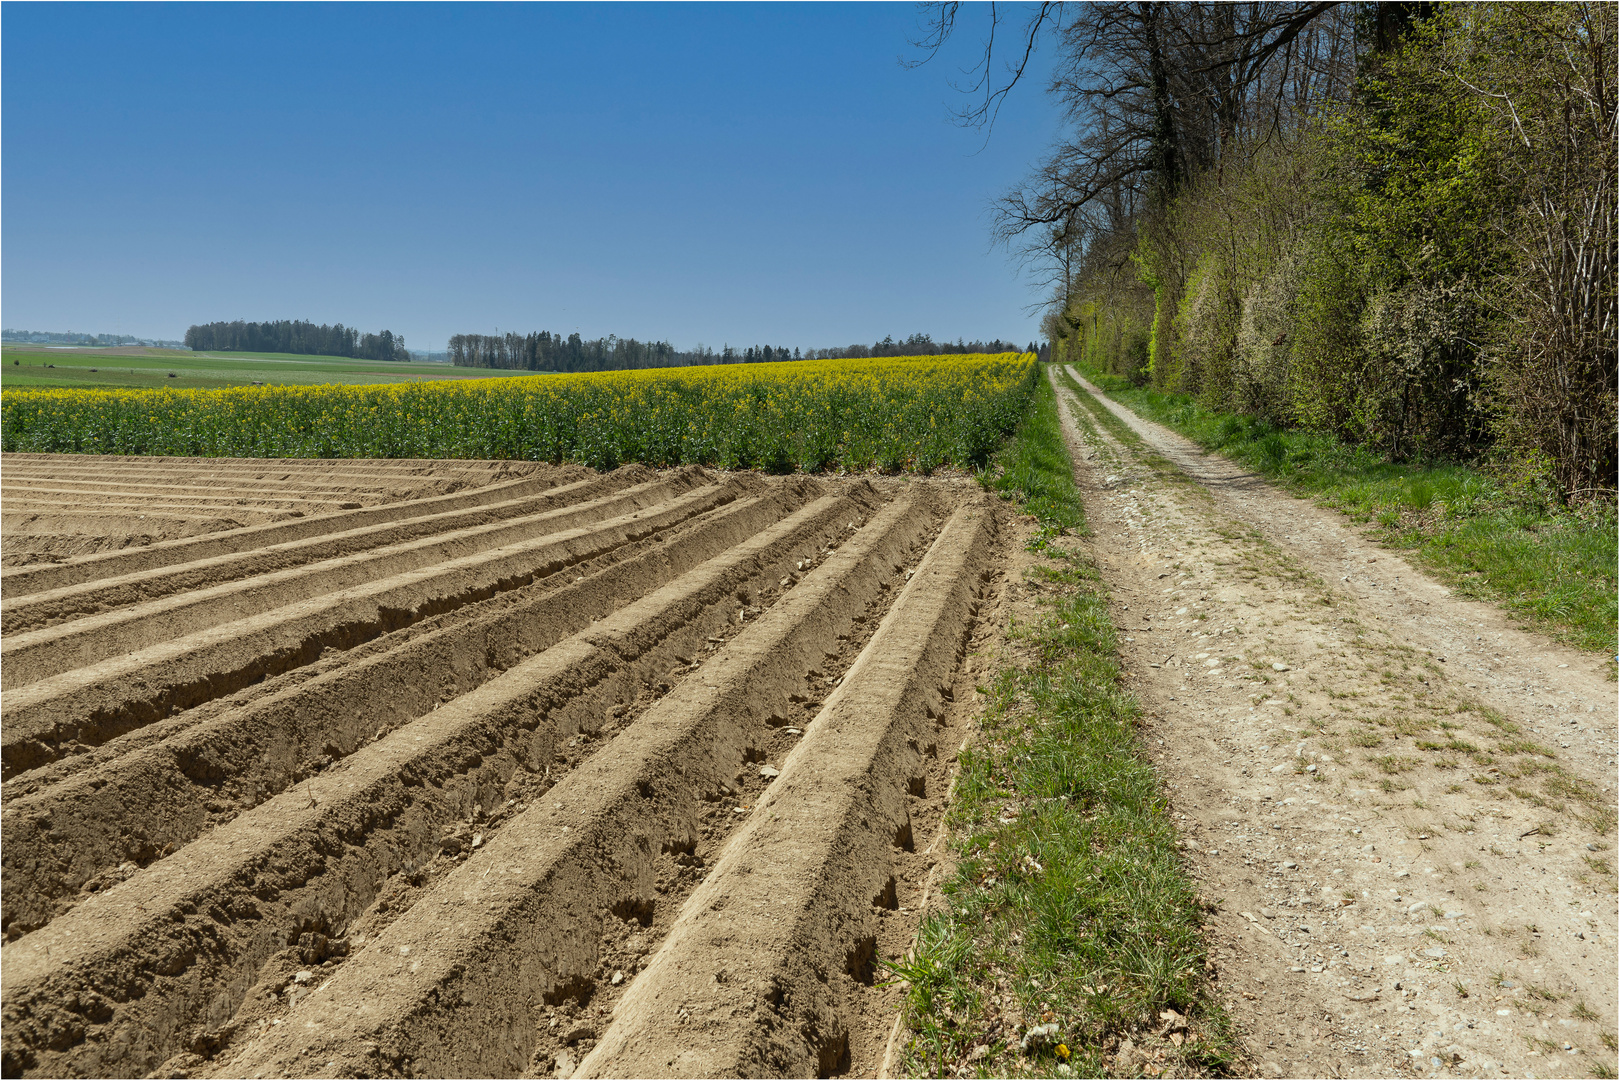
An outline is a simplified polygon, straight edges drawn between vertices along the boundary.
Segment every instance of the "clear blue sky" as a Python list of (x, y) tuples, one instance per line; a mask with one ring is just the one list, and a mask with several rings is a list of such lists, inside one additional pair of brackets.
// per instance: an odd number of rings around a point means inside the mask
[(1035, 295), (988, 237), (988, 203), (1025, 173), (1056, 132), (1056, 113), (1036, 82), (1012, 97), (985, 150), (982, 134), (951, 124), (961, 69), (971, 63), (986, 9), (978, 8), (950, 52), (914, 71), (900, 66), (917, 31), (915, 7), (902, 3), (791, 5), (143, 5), (5, 4), (3, 16), (3, 186), (0, 317), (9, 328), (179, 337), (193, 321), (301, 318), (403, 332), (410, 347), (441, 349), (450, 333), (545, 330), (668, 339), (675, 344), (830, 346), (926, 331), (937, 338), (1036, 337)]

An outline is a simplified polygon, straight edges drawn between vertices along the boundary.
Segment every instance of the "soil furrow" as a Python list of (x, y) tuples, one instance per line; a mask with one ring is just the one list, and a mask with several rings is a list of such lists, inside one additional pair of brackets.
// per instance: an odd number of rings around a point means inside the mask
[[(796, 534), (808, 509), (557, 646), (363, 749), (314, 779), (200, 838), (176, 854), (3, 950), (6, 1072), (97, 1074), (151, 1068), (178, 1049), (206, 1050), (216, 1045), (266, 959), (293, 944), (315, 949), (366, 908), (390, 873), (413, 870), (437, 851), (443, 826), (501, 804), (514, 774), (542, 774), (568, 733), (599, 728), (613, 703), (631, 700), (675, 660), (687, 660), (713, 630), (733, 619), (745, 595), (797, 554), (804, 540)], [(928, 516), (899, 506), (885, 512), (751, 628), (763, 655), (730, 671), (725, 716), (774, 708), (775, 699), (759, 681), (763, 670), (797, 670), (833, 640), (852, 588), (869, 590)], [(582, 800), (599, 800), (613, 787), (625, 733), (566, 781)], [(634, 725), (643, 740), (668, 728), (647, 718), (666, 711), (660, 704)], [(567, 921), (566, 912), (546, 910), (547, 934)], [(516, 851), (533, 861), (520, 839)]]
[(590, 994), (606, 912), (646, 922), (658, 905), (657, 872), (662, 854), (692, 852), (702, 832), (704, 797), (722, 789), (777, 724), (785, 724), (784, 699), (807, 694), (809, 677), (852, 631), (870, 599), (891, 586), (907, 553), (926, 541), (936, 519), (926, 491), (901, 497), (686, 680), (560, 782), (339, 968), (336, 975), (293, 1014), (298, 1022), (271, 1027), (221, 1066), (234, 1074), (305, 1073), (447, 1075), (515, 1075), (527, 1068), (547, 1002)]
[(209, 629), (12, 690), (5, 696), (0, 747), (5, 778), (55, 759), (68, 748), (95, 745), (182, 709), (222, 696), (290, 668), (310, 663), (328, 648), (347, 649), (392, 630), (553, 574), (612, 549), (667, 529), (745, 494), (747, 485), (737, 480), (683, 494), (656, 510), (640, 511), (590, 526), (482, 552)]
[(193, 592), (226, 582), (275, 572), (419, 538), (579, 505), (638, 486), (630, 470), (621, 470), (599, 478), (497, 502), (425, 514), (390, 523), (372, 525), (161, 568), (146, 570), (0, 601), (0, 614), (6, 634), (25, 632), (76, 618), (182, 593)]
[(581, 503), (472, 525), (447, 520), (424, 536), (377, 545), (363, 544), (358, 550), (306, 564), (247, 576), (233, 574), (223, 582), (28, 632), (8, 627), (0, 657), (4, 662), (4, 689), (11, 689), (189, 633), (255, 616), (299, 601), (357, 587), (387, 577), (655, 507), (705, 482), (702, 474), (689, 470)]
[[(564, 485), (597, 483), (595, 474), (578, 467), (540, 467), (536, 474), (464, 491), (355, 510), (248, 527), (214, 535), (188, 537), (132, 549), (107, 552), (66, 563), (13, 568), (0, 573), (0, 588), (7, 599), (87, 582), (236, 553), (250, 552), (262, 547), (441, 512), (486, 505), (550, 491)], [(649, 481), (653, 474), (642, 466), (631, 466), (619, 471), (627, 477), (625, 484)]]
[(80, 501), (105, 496), (195, 497), (213, 499), (256, 499), (271, 493), (282, 498), (317, 498), (340, 501), (353, 501), (370, 493), (355, 493), (351, 486), (338, 482), (321, 483), (313, 480), (302, 480), (292, 483), (269, 483), (252, 477), (215, 476), (186, 478), (190, 481), (161, 483), (149, 478), (124, 482), (101, 477), (80, 479), (70, 478), (35, 478), (8, 476), (0, 484), (0, 494), (21, 496), (46, 494)]
[[(760, 531), (813, 498), (822, 485), (796, 480), (763, 497), (740, 500), (641, 554), (492, 615), (449, 626), (180, 732), (169, 740), (137, 749), (30, 795), (9, 799), (3, 818), (4, 928), (8, 941), (37, 928), (66, 908), (87, 882), (104, 887), (288, 787), (489, 679)], [(865, 512), (877, 499), (869, 490), (849, 498), (823, 496), (804, 519), (793, 541), (808, 544), (840, 530), (851, 510)]]
[(239, 474), (274, 482), (300, 476), (336, 477), (353, 487), (368, 481), (421, 486), (471, 480), (479, 484), (518, 476), (535, 468), (533, 463), (501, 460), (392, 459), (380, 458), (356, 459), (179, 458), (168, 457), (37, 454), (7, 452), (2, 458), (7, 475), (49, 478), (60, 476), (101, 477), (119, 475), (157, 478), (167, 476), (191, 478)]
[(663, 946), (619, 1002), (613, 1023), (574, 1076), (706, 1076), (833, 1075), (848, 1068), (850, 1037), (860, 1025), (856, 1000), (873, 983), (879, 911), (896, 906), (894, 851), (913, 846), (908, 799), (924, 781), (926, 744), (934, 741), (952, 676), (963, 652), (990, 551), (987, 510), (979, 500), (956, 511), (894, 606), (711, 873), (691, 896)]
[(351, 497), (301, 496), (280, 491), (261, 493), (250, 500), (233, 496), (197, 496), (173, 494), (147, 495), (118, 493), (27, 491), (5, 494), (7, 513), (46, 513), (91, 510), (130, 513), (166, 513), (209, 512), (220, 513), (278, 511), (298, 511), (307, 514), (325, 513), (362, 508), (366, 504)]
[[(236, 709), (251, 708), (345, 669), (367, 665), (396, 650), (409, 648), (418, 640), (447, 630), (464, 629), (471, 633), (486, 620), (499, 620), (512, 610), (526, 608), (553, 591), (565, 589), (619, 564), (658, 557), (657, 552), (688, 551), (695, 535), (716, 527), (732, 510), (755, 501), (744, 498), (663, 532), (608, 550), (576, 565), (572, 573), (553, 575), (450, 611), (435, 614), (345, 651), (327, 650), (315, 661), (131, 731), (96, 747), (71, 747), (57, 761), (9, 779), (0, 788), (0, 803), (30, 796), (87, 771), (105, 766), (116, 758), (176, 737), (198, 724), (215, 722)], [(519, 622), (511, 625), (510, 633), (493, 641), (487, 662), (498, 667), (511, 667), (517, 652), (544, 636), (545, 631)], [(789, 486), (782, 499), (814, 498), (813, 489)], [(625, 579), (626, 602), (637, 597), (633, 579)], [(440, 671), (436, 676), (448, 686), (460, 678)], [(861, 496), (862, 484), (850, 494), (858, 500), (876, 495)], [(453, 663), (465, 663), (456, 653)]]

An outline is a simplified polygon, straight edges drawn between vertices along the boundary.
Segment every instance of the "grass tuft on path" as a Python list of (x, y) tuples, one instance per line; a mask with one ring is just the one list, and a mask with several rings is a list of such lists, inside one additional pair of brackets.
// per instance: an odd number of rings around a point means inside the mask
[(980, 740), (963, 755), (949, 821), (959, 862), (943, 891), (943, 909), (925, 918), (912, 954), (889, 967), (906, 986), (905, 1017), (911, 1031), (903, 1066), (910, 1075), (1057, 1075), (1228, 1074), (1236, 1069), (1236, 1042), (1210, 983), (1198, 892), (1181, 863), (1167, 804), (1138, 735), (1139, 707), (1121, 685), (1116, 636), (1097, 574), (1081, 552), (1060, 545), (1062, 530), (1084, 520), (1050, 385), (1041, 379), (1042, 394), (985, 483), (1020, 502), (1042, 525), (1031, 547), (1045, 557), (1028, 574), (1042, 595), (1040, 618), (1012, 630), (1021, 659), (1002, 669), (993, 685), (980, 688), (990, 699)]
[(1525, 467), (1513, 471), (1450, 463), (1394, 462), (1321, 433), (1279, 428), (1262, 420), (1205, 408), (1189, 395), (1161, 393), (1076, 365), (1094, 385), (1132, 410), (1257, 471), (1293, 491), (1375, 527), (1378, 540), (1411, 552), (1460, 595), (1497, 603), (1535, 629), (1580, 648), (1605, 652), (1611, 659), (1619, 648), (1619, 523), (1613, 501), (1593, 500), (1571, 507), (1559, 504), (1545, 480)]

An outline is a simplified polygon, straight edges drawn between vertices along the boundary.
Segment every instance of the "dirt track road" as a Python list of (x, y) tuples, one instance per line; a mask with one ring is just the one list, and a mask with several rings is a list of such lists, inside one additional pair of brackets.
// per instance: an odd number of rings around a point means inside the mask
[(1616, 929), (1614, 857), (1616, 695), (1599, 659), (1522, 631), (1493, 607), (1456, 598), (1397, 554), (1366, 539), (1343, 516), (1292, 497), (1083, 386), (1142, 438), (1130, 446), (1106, 432), (1054, 372), (1104, 579), (1111, 587), (1127, 665), (1196, 875), (1218, 910), (1212, 921), (1219, 982), (1263, 1075), (1368, 1076), (1399, 1074), (1586, 1077), (1615, 1066)]

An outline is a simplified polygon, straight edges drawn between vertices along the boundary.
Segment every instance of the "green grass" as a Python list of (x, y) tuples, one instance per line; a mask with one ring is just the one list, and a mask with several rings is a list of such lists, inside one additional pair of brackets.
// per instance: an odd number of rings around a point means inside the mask
[[(982, 737), (963, 757), (950, 819), (959, 862), (943, 891), (945, 909), (924, 919), (913, 953), (890, 968), (906, 985), (905, 1016), (911, 1030), (904, 1067), (912, 1075), (1028, 1075), (1135, 1075), (1148, 1063), (1180, 1074), (1229, 1074), (1237, 1068), (1235, 1036), (1209, 981), (1199, 898), (1177, 855), (1176, 836), (1162, 791), (1137, 737), (1138, 705), (1120, 684), (1116, 635), (1096, 573), (1079, 552), (1058, 546), (1057, 537), (1083, 518), (1048, 387), (999, 461), (1010, 463), (993, 481), (1003, 493), (1017, 495), (1042, 524), (1034, 545), (1046, 557), (1031, 573), (1044, 585), (1041, 618), (1013, 630), (1030, 655), (1024, 665), (1006, 667), (990, 687)], [(1185, 1017), (1190, 1036), (1175, 1046), (1160, 1016), (1171, 1009)], [(1119, 1061), (1114, 1050), (1128, 1036), (1149, 1056)], [(1029, 1040), (1031, 1028), (1056, 1027)]]
[(181, 350), (127, 347), (114, 349), (45, 349), (38, 345), (6, 345), (0, 348), (0, 389), (43, 388), (105, 389), (120, 388), (211, 388), (252, 385), (387, 384), (446, 378), (457, 379), (519, 375), (524, 372), (461, 368), (442, 363), (389, 362), (275, 353), (196, 353)]
[(1589, 502), (1573, 509), (1556, 503), (1543, 485), (1513, 479), (1507, 471), (1453, 463), (1392, 462), (1321, 433), (1277, 428), (1259, 419), (1207, 409), (1189, 396), (1134, 387), (1122, 378), (1085, 371), (1087, 377), (1117, 401), (1212, 450), (1216, 450), (1298, 493), (1374, 526), (1380, 541), (1407, 550), (1461, 595), (1497, 603), (1534, 628), (1578, 647), (1614, 655), (1619, 648), (1619, 525), (1612, 503)]
[(980, 473), (980, 481), (1004, 499), (1020, 501), (1026, 510), (1052, 529), (1087, 532), (1082, 502), (1073, 479), (1071, 464), (1064, 445), (1056, 397), (1048, 381), (1041, 377), (1036, 384), (1032, 405), (1011, 439), (995, 454), (987, 468)]

